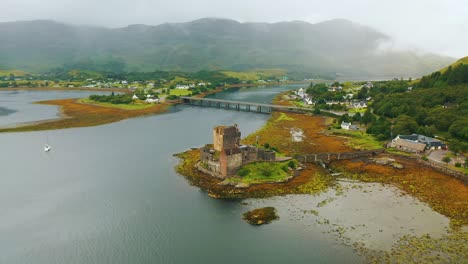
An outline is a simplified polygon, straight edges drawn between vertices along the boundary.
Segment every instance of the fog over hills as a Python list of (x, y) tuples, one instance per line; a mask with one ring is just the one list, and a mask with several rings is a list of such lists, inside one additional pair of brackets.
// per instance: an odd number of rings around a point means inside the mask
[(0, 68), (19, 69), (36, 72), (46, 71), (58, 67), (114, 71), (136, 71), (175, 70), (190, 71), (219, 69), (236, 70), (246, 70), (258, 68), (281, 68), (294, 71), (306, 71), (323, 74), (338, 74), (346, 76), (419, 76), (444, 67), (456, 59), (432, 54), (425, 54), (409, 50), (396, 50), (384, 49), (385, 43), (391, 41), (390, 37), (369, 27), (357, 24), (347, 20), (337, 19), (315, 24), (298, 21), (274, 23), (240, 23), (234, 20), (211, 18), (205, 18), (185, 23), (168, 23), (155, 26), (135, 25), (115, 29), (99, 27), (70, 25), (46, 20), (0, 23)]

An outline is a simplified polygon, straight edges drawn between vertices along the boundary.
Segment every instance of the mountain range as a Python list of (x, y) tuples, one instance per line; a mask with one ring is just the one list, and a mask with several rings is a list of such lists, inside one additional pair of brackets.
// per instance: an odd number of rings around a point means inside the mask
[(381, 48), (384, 43), (391, 41), (390, 37), (369, 27), (357, 24), (347, 20), (337, 19), (314, 24), (298, 21), (274, 23), (242, 23), (227, 19), (206, 18), (184, 23), (168, 23), (155, 26), (141, 25), (132, 25), (122, 28), (109, 28), (90, 26), (73, 25), (44, 20), (0, 23), (0, 69), (18, 69), (33, 72), (45, 72), (55, 68), (84, 69), (110, 71), (143, 71), (166, 70), (191, 71), (220, 69), (239, 71), (257, 69), (278, 68), (290, 71), (312, 72), (318, 74), (335, 74), (343, 76), (390, 76), (395, 77), (420, 76), (448, 65), (456, 59), (432, 54), (425, 54), (409, 50), (386, 50)]

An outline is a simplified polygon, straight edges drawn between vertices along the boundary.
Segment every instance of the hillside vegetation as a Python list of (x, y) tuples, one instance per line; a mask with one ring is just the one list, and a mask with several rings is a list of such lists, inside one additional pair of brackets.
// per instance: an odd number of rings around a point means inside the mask
[(368, 133), (374, 134), (380, 139), (387, 139), (398, 134), (406, 134), (417, 133), (432, 137), (438, 136), (451, 142), (450, 146), (453, 151), (468, 151), (468, 65), (462, 62), (448, 68), (445, 72), (439, 71), (423, 77), (412, 89), (408, 89), (410, 82), (403, 80), (397, 80), (386, 82), (379, 82), (374, 84), (374, 88), (368, 91), (368, 95), (373, 97), (373, 115), (369, 110), (363, 115), (363, 122), (371, 124), (368, 129)]
[(97, 27), (69, 25), (50, 21), (39, 21), (0, 23), (0, 69), (18, 69), (34, 72), (44, 72), (59, 68), (68, 71), (74, 69), (113, 72), (144, 72), (161, 70), (182, 71), (216, 70), (241, 71), (260, 69), (280, 69), (297, 72), (311, 72), (321, 76), (378, 76), (419, 76), (443, 67), (454, 61), (450, 58), (427, 54), (422, 56), (410, 51), (384, 51), (380, 49), (382, 42), (388, 41), (389, 37), (371, 28), (340, 19), (314, 24), (302, 22), (260, 23), (241, 23), (232, 20), (207, 18), (185, 23), (169, 23), (156, 26), (134, 25), (123, 28), (112, 29)]

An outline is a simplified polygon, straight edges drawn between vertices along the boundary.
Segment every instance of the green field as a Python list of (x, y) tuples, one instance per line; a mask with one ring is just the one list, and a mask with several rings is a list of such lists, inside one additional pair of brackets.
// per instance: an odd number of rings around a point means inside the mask
[[(283, 181), (287, 179), (292, 176), (292, 171), (288, 167), (289, 160), (284, 162), (257, 162), (244, 165), (238, 172), (236, 177), (228, 178), (227, 181), (235, 183), (256, 184)], [(291, 161), (294, 163), (293, 167), (297, 167), (297, 161)]]
[(367, 108), (350, 108), (348, 111), (348, 113), (360, 113), (362, 115), (366, 112)]
[(183, 96), (187, 96), (192, 94), (191, 90), (179, 89), (171, 89), (170, 91), (170, 95)]
[(85, 103), (97, 105), (105, 107), (111, 107), (126, 110), (139, 110), (149, 108), (155, 105), (153, 104), (140, 104), (136, 103), (126, 104), (121, 104), (103, 103), (94, 101), (87, 98), (82, 98), (84, 99), (79, 99), (80, 104), (81, 103)]
[(286, 75), (287, 74), (286, 70), (280, 69), (264, 69), (260, 70), (248, 71), (243, 72), (225, 71), (221, 72), (230, 77), (237, 78), (241, 80), (249, 81), (253, 81), (261, 79), (267, 79), (271, 77), (281, 77)]
[(18, 77), (23, 76), (29, 73), (19, 70), (0, 70), (0, 76), (10, 76), (8, 75), (12, 74)]
[(334, 129), (333, 128), (332, 133), (336, 135), (341, 135), (347, 137), (349, 141), (348, 141), (347, 145), (355, 149), (365, 149), (363, 150), (379, 149), (383, 147), (383, 142), (377, 140), (371, 135), (361, 131), (354, 131), (339, 129)]

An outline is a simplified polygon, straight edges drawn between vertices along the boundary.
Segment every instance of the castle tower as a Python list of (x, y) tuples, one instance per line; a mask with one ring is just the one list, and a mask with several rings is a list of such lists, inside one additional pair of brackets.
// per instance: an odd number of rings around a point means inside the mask
[(214, 149), (221, 152), (224, 150), (230, 150), (239, 148), (241, 134), (236, 124), (233, 126), (218, 126), (214, 128), (213, 133), (213, 141)]
[(220, 151), (220, 156), (219, 158), (220, 162), (220, 172), (222, 176), (227, 177), (235, 174), (242, 164), (242, 154), (239, 147), (241, 134), (236, 124), (233, 126), (219, 126), (214, 128), (213, 133), (213, 143), (215, 151)]

